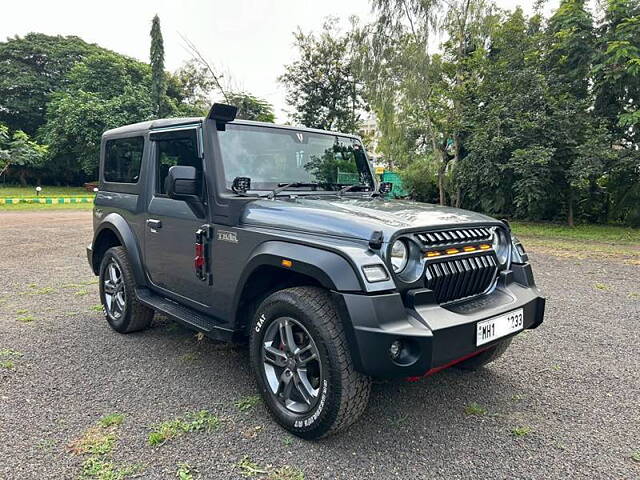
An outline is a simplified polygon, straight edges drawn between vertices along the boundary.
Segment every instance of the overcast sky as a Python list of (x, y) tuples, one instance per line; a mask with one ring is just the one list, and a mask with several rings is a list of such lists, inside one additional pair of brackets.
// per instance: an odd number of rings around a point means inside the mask
[[(283, 72), (283, 66), (295, 58), (296, 53), (292, 46), (292, 33), (299, 25), (304, 31), (319, 30), (326, 16), (336, 16), (345, 19), (354, 14), (364, 19), (371, 18), (369, 0), (236, 0), (232, 1), (208, 0), (112, 0), (99, 2), (90, 0), (25, 0), (4, 2), (0, 9), (0, 39), (32, 32), (41, 32), (49, 34), (76, 35), (87, 41), (148, 62), (150, 22), (155, 13), (160, 16), (164, 39), (166, 68), (173, 71), (190, 57), (179, 34), (187, 36), (213, 64), (230, 74), (237, 86), (272, 103), (276, 108), (278, 120), (285, 120), (285, 90), (276, 80)], [(520, 0), (497, 0), (499, 7), (512, 9), (519, 4), (530, 13), (532, 1)], [(549, 0), (547, 10), (555, 8), (559, 0)]]

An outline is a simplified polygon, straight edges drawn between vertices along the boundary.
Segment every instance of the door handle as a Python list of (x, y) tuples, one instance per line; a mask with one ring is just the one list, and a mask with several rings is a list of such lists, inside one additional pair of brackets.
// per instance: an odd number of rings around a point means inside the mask
[(153, 230), (156, 230), (162, 228), (162, 223), (160, 220), (152, 219), (148, 219), (146, 222), (149, 227)]

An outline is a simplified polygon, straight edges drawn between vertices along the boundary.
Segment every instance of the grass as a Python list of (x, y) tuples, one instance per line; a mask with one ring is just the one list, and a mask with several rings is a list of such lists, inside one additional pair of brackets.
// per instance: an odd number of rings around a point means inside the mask
[(487, 409), (474, 402), (472, 402), (472, 403), (466, 406), (464, 410), (465, 414), (470, 415), (474, 415), (481, 416), (486, 414), (487, 413)]
[(122, 424), (124, 420), (124, 415), (119, 413), (111, 413), (101, 418), (98, 423), (101, 427), (106, 428), (113, 426), (118, 426)]
[(82, 464), (82, 473), (80, 477), (82, 479), (113, 480), (122, 480), (130, 476), (141, 473), (144, 469), (138, 465), (130, 465), (119, 467), (112, 462), (103, 460), (96, 457), (90, 457)]
[(523, 241), (525, 248), (541, 249), (551, 253), (585, 258), (591, 255), (596, 254), (606, 257), (624, 257), (640, 261), (640, 229), (611, 225), (580, 225), (572, 228), (563, 225), (543, 223), (510, 222), (513, 232)]
[(30, 315), (25, 315), (17, 318), (17, 322), (18, 321), (22, 323), (30, 323), (35, 321), (36, 319), (34, 316)]
[(304, 476), (303, 472), (296, 468), (289, 466), (285, 466), (278, 468), (264, 467), (252, 461), (246, 456), (235, 465), (240, 470), (240, 475), (246, 478), (252, 478), (257, 477), (269, 480), (304, 480)]
[(176, 472), (176, 477), (182, 480), (193, 480), (194, 478), (193, 474), (197, 471), (187, 463), (179, 463), (177, 466), (178, 468)]
[[(92, 196), (93, 192), (89, 192), (83, 187), (65, 187), (43, 186), (39, 196), (42, 197), (83, 197)], [(0, 186), (0, 198), (4, 197), (15, 198), (36, 197), (35, 185), (26, 187), (16, 186)]]
[(148, 436), (148, 444), (152, 446), (160, 446), (170, 440), (178, 437), (186, 433), (197, 432), (209, 432), (217, 429), (220, 425), (220, 421), (218, 417), (209, 413), (206, 409), (201, 411), (190, 413), (176, 419), (159, 423)]
[(0, 360), (0, 368), (11, 370), (15, 369), (15, 363), (12, 361), (14, 360)]
[(0, 349), (0, 369), (13, 370), (15, 369), (15, 358), (22, 357), (22, 353), (12, 349)]
[(631, 454), (631, 459), (636, 462), (639, 462), (640, 464), (640, 450), (637, 450)]
[(102, 304), (97, 304), (90, 307), (89, 306), (89, 310), (97, 312), (101, 312), (103, 311), (103, 307)]
[(521, 426), (523, 427), (519, 427), (513, 428), (511, 432), (514, 436), (519, 437), (523, 437), (529, 435), (532, 431), (531, 427), (525, 426)]
[(70, 204), (72, 203), (60, 204), (45, 204), (19, 203), (21, 204), (11, 205), (0, 204), (0, 212), (7, 211), (42, 210), (46, 209), (47, 211), (64, 210), (93, 210), (93, 203), (78, 203)]
[(235, 402), (235, 407), (242, 412), (248, 411), (260, 403), (261, 399), (259, 395), (250, 395), (252, 396), (247, 396)]

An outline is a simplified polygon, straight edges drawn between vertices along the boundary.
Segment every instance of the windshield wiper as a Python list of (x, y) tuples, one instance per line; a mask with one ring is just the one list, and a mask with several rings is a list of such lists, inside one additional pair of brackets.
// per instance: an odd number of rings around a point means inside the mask
[(319, 185), (318, 183), (298, 182), (290, 182), (292, 183), (279, 184), (278, 187), (273, 190), (267, 197), (268, 199), (272, 199), (280, 193), (291, 187), (297, 188), (302, 187), (318, 187)]
[(370, 188), (370, 186), (366, 184), (351, 184), (353, 185), (348, 185), (340, 189), (337, 193), (338, 196), (342, 196), (345, 193), (357, 188), (362, 189), (366, 189)]

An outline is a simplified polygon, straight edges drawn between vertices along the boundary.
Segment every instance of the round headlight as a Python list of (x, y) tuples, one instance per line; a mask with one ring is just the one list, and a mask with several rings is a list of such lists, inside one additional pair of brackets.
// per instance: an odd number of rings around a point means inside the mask
[(494, 250), (496, 254), (497, 259), (501, 267), (506, 267), (508, 263), (510, 254), (510, 243), (508, 239), (506, 234), (503, 229), (495, 227), (493, 228), (492, 245)]
[(390, 255), (390, 259), (391, 263), (394, 273), (398, 273), (402, 271), (406, 266), (408, 261), (408, 250), (407, 246), (404, 241), (400, 240), (396, 240), (392, 246)]

